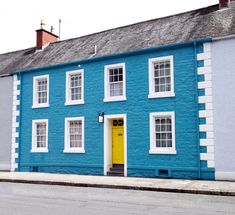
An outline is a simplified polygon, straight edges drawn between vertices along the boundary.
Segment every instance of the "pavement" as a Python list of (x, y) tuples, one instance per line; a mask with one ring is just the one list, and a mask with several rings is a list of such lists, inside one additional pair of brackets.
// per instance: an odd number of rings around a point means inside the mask
[(182, 193), (202, 194), (211, 195), (231, 196), (235, 196), (235, 182), (223, 181), (192, 180), (170, 179), (148, 178), (126, 177), (97, 176), (83, 175), (62, 174), (40, 173), (16, 172), (0, 172), (0, 182), (6, 182), (25, 183), (38, 184), (61, 185), (66, 186), (89, 187), (120, 189), (140, 190), (151, 191), (171, 192)]

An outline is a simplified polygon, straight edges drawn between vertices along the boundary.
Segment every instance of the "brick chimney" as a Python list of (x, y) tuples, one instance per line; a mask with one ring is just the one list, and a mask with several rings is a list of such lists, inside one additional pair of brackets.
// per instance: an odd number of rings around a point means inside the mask
[(42, 28), (38, 30), (36, 30), (37, 34), (36, 43), (36, 48), (38, 49), (42, 49), (50, 43), (53, 43), (58, 41), (58, 36), (50, 32), (45, 30)]
[(220, 8), (228, 7), (229, 1), (231, 0), (220, 0), (219, 5), (220, 3)]
[(235, 4), (235, 0), (220, 0), (220, 2), (219, 0), (220, 8), (224, 8), (229, 7), (231, 6), (232, 8)]

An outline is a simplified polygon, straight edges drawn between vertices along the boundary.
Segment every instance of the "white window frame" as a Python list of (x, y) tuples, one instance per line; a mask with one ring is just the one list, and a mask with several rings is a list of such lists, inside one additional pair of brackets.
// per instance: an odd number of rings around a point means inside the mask
[[(149, 59), (149, 93), (148, 98), (160, 98), (169, 97), (173, 97), (175, 96), (174, 87), (174, 58), (172, 54), (171, 56), (167, 56), (154, 58)], [(155, 92), (154, 74), (154, 63), (161, 61), (166, 61), (169, 60), (170, 62), (170, 67), (171, 85), (171, 91), (163, 92)]]
[[(33, 103), (32, 108), (42, 108), (49, 107), (49, 76), (48, 74), (46, 75), (35, 76), (33, 79)], [(39, 105), (38, 101), (37, 86), (37, 82), (39, 79), (43, 79), (46, 78), (47, 80), (47, 102), (45, 103), (40, 103)]]
[[(32, 120), (32, 141), (31, 152), (42, 152), (47, 153), (48, 151), (48, 119), (40, 119), (36, 120)], [(46, 147), (44, 148), (38, 148), (37, 146), (36, 137), (35, 139), (36, 133), (36, 125), (39, 123), (46, 123), (47, 128), (46, 129)]]
[[(125, 63), (120, 63), (116, 64), (106, 65), (104, 69), (104, 102), (124, 101), (127, 100), (126, 95), (126, 74)], [(109, 69), (113, 69), (118, 68), (121, 67), (123, 68), (123, 95), (121, 96), (110, 96), (109, 81)]]
[[(150, 148), (149, 153), (152, 154), (176, 154), (176, 150), (175, 129), (175, 112), (173, 111), (171, 112), (154, 112), (150, 113), (149, 117), (150, 127)], [(155, 134), (155, 118), (158, 117), (163, 117), (165, 116), (169, 116), (171, 117), (172, 129), (172, 147), (170, 147), (160, 148), (156, 147)]]
[[(64, 151), (62, 152), (67, 153), (85, 153), (84, 140), (84, 133), (85, 135), (84, 128), (84, 117), (68, 117), (70, 118), (65, 118), (65, 125), (64, 142)], [(82, 121), (82, 147), (76, 148), (72, 148), (70, 147), (69, 134), (69, 122), (72, 121), (78, 121), (76, 120)]]
[[(66, 94), (65, 92), (66, 98), (65, 105), (75, 105), (84, 104), (84, 70), (82, 69), (78, 69), (80, 70), (70, 71), (66, 72)], [(71, 100), (71, 94), (69, 86), (70, 86), (70, 76), (73, 75), (77, 75), (75, 74), (80, 74), (82, 79), (81, 84), (82, 84), (81, 89), (81, 99), (77, 100)]]

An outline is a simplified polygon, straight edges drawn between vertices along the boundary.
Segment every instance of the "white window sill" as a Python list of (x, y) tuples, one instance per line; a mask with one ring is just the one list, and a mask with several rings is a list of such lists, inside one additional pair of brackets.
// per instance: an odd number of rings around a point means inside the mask
[(31, 149), (31, 152), (34, 153), (48, 153), (48, 149)]
[(80, 100), (76, 101), (66, 101), (64, 105), (68, 106), (71, 105), (76, 105), (85, 104), (84, 100)]
[(152, 99), (153, 98), (162, 98), (171, 97), (175, 97), (175, 93), (173, 92), (165, 92), (163, 93), (153, 93), (148, 95), (148, 98)]
[(106, 98), (102, 101), (107, 102), (112, 102), (121, 101), (125, 101), (128, 99), (124, 96), (120, 96), (122, 97), (112, 97)]
[(64, 151), (62, 152), (67, 153), (85, 153), (85, 150), (83, 149), (64, 149)]
[(41, 105), (37, 104), (35, 104), (31, 107), (34, 108), (45, 108), (49, 107), (49, 104), (47, 103), (45, 104), (39, 104)]
[(176, 154), (176, 150), (174, 149), (163, 149), (165, 150), (161, 149), (163, 150), (155, 149), (151, 149), (150, 151), (149, 149), (149, 154)]

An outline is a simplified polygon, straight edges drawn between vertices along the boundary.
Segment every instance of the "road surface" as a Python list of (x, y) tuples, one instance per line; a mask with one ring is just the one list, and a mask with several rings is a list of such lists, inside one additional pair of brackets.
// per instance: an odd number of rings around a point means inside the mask
[(89, 188), (72, 187), (66, 186), (44, 185), (10, 183), (0, 182), (0, 215), (51, 215), (49, 214), (58, 215), (87, 215), (100, 215), (98, 214), (106, 215), (143, 214), (166, 215), (170, 214), (199, 215), (215, 215), (220, 214), (235, 215), (235, 197), (216, 196), (175, 193), (169, 193), (145, 191), (111, 189)]

